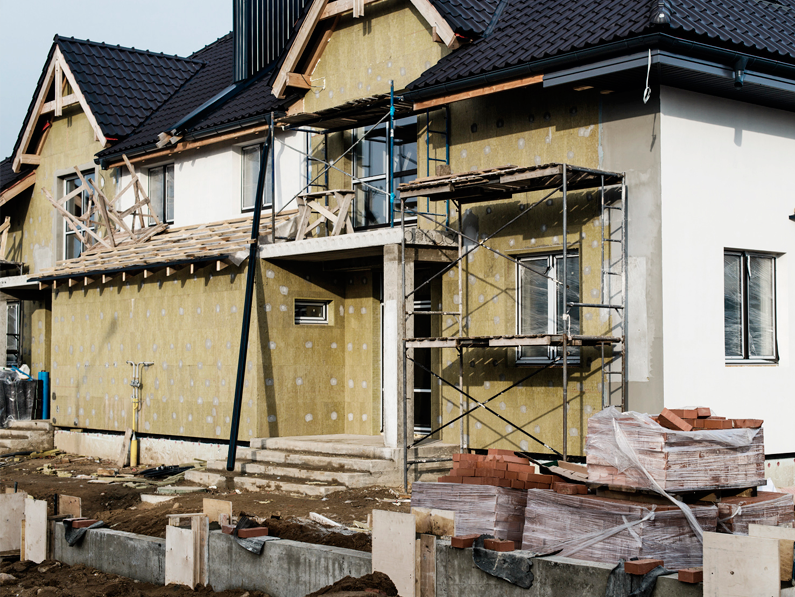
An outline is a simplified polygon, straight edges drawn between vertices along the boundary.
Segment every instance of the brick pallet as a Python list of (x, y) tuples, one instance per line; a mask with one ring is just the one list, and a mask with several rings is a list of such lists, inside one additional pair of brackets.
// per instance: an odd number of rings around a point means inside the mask
[(560, 480), (553, 475), (537, 474), (535, 466), (530, 464), (529, 460), (516, 455), (511, 451), (490, 449), (488, 455), (468, 454), (453, 454), (454, 465), (449, 475), (440, 477), (438, 482), (447, 483), (459, 483), (475, 485), (489, 485), (517, 489), (549, 489), (555, 481)]
[[(571, 541), (560, 555), (586, 560), (616, 564), (620, 558), (655, 558), (664, 560), (666, 568), (675, 569), (701, 566), (702, 560), (702, 546), (694, 534), (681, 510), (674, 506), (645, 504), (590, 495), (567, 495), (541, 490), (528, 490), (522, 549), (543, 553), (566, 541)], [(706, 531), (715, 531), (717, 523), (717, 507), (690, 506), (700, 526)], [(639, 521), (648, 515), (648, 520), (635, 525), (630, 530), (624, 529), (589, 545), (585, 538), (590, 533), (603, 532), (629, 522)]]
[(480, 485), (438, 482), (438, 483), (415, 482), (412, 486), (411, 506), (455, 511), (455, 531), (457, 535), (480, 534), (489, 534), (501, 540), (511, 540), (520, 545), (522, 539), (527, 491), (489, 485)]
[(636, 413), (621, 413), (610, 407), (589, 419), (586, 448), (589, 483), (634, 489), (648, 489), (652, 487), (645, 475), (634, 465), (619, 441), (614, 426), (615, 422), (640, 463), (666, 492), (679, 492), (752, 487), (764, 485), (764, 439), (762, 428), (744, 428), (712, 430), (677, 431), (664, 427), (647, 415)]
[(717, 504), (718, 510), (718, 532), (748, 535), (748, 524), (758, 524), (770, 526), (777, 526), (792, 527), (795, 523), (795, 511), (793, 507), (792, 496), (787, 493), (760, 492), (755, 497), (736, 497), (724, 498)]

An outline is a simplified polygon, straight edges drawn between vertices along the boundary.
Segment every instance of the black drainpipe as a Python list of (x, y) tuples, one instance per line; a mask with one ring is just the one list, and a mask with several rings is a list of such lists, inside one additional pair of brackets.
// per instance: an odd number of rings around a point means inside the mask
[[(264, 186), (272, 135), (268, 135), (262, 146), (260, 154), (260, 164), (257, 185), (250, 243), (244, 305), (238, 363), (228, 451), (227, 466), (227, 471), (233, 471), (235, 466), (237, 444), (246, 366), (252, 301), (258, 261), (258, 243)], [(273, 130), (273, 114), (268, 118), (269, 130)]]

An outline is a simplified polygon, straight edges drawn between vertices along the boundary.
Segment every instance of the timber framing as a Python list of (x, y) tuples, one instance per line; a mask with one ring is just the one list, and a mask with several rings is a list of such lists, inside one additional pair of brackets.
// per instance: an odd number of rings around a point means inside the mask
[(24, 177), (16, 182), (11, 186), (0, 193), (0, 208), (9, 201), (33, 186), (36, 181), (36, 172), (34, 169)]
[[(35, 148), (30, 147), (34, 134), (35, 128), (41, 116), (52, 114), (57, 117), (62, 115), (62, 108), (78, 104), (86, 116), (94, 132), (95, 140), (100, 142), (104, 147), (108, 147), (108, 142), (90, 108), (58, 45), (53, 48), (53, 53), (22, 134), (20, 142), (14, 157), (12, 167), (13, 171), (18, 173), (23, 164), (38, 165), (40, 160), (41, 143)], [(55, 99), (49, 102), (45, 101), (52, 85), (54, 89)], [(64, 96), (65, 83), (68, 83), (72, 90), (71, 94)], [(34, 149), (35, 153), (30, 153), (30, 149)]]
[(445, 105), (460, 101), (527, 86), (543, 82), (543, 75), (541, 74), (497, 84), (473, 89), (453, 94), (419, 102), (414, 103), (414, 109), (418, 111)]

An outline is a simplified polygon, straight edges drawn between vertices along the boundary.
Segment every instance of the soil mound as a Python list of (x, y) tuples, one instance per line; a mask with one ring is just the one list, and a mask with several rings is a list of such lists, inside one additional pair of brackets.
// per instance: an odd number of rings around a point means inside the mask
[(379, 572), (375, 572), (358, 578), (347, 576), (333, 584), (308, 595), (305, 597), (315, 597), (362, 592), (366, 592), (374, 597), (381, 594), (391, 597), (396, 597), (398, 594), (396, 587), (391, 580), (386, 574)]

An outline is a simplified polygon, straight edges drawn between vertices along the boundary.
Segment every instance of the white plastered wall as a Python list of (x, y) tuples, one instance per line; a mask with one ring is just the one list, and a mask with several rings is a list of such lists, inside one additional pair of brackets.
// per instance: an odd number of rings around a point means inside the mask
[[(662, 245), (664, 332), (664, 381), (666, 406), (702, 405), (712, 407), (720, 416), (764, 419), (766, 454), (795, 453), (795, 370), (792, 352), (795, 342), (795, 222), (788, 219), (795, 206), (792, 185), (788, 179), (795, 163), (795, 113), (663, 87), (661, 93)], [(726, 366), (724, 357), (723, 254), (726, 247), (777, 253), (777, 334), (780, 359), (776, 365)]]
[[(242, 210), (242, 147), (261, 143), (267, 136), (263, 135), (249, 139), (243, 144), (215, 144), (182, 153), (164, 160), (154, 160), (136, 168), (140, 175), (144, 188), (148, 192), (148, 168), (174, 163), (174, 227), (221, 221), (239, 217), (250, 212)], [(305, 133), (279, 131), (276, 135), (275, 151), (276, 167), (275, 183), (277, 208), (281, 207), (300, 191), (306, 183), (305, 161), (300, 152), (306, 152)], [(133, 204), (134, 193), (130, 188), (120, 203), (120, 208), (125, 209)], [(131, 179), (124, 168), (117, 188), (122, 189)], [(294, 200), (285, 210), (296, 209)]]

